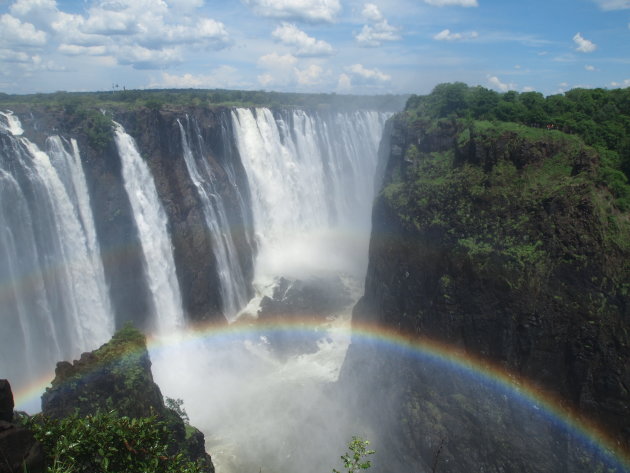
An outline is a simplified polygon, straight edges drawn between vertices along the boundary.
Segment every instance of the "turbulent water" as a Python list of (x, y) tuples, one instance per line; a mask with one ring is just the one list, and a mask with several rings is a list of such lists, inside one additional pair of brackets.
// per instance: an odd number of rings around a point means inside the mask
[[(252, 208), (256, 253), (254, 279), (255, 296), (245, 308), (241, 307), (241, 315), (255, 315), (262, 297), (270, 295), (279, 278), (300, 279), (338, 277), (351, 295), (348, 302), (328, 318), (314, 352), (278, 358), (266, 337), (247, 330), (233, 334), (209, 333), (207, 337), (181, 335), (181, 339), (165, 340), (166, 347), (153, 353), (155, 377), (167, 395), (182, 398), (193, 423), (206, 432), (207, 446), (219, 471), (224, 473), (259, 469), (317, 471), (323, 458), (329, 458), (333, 466), (339, 450), (353, 432), (344, 430), (342, 418), (347, 414), (328, 399), (325, 388), (337, 378), (350, 340), (346, 331), (354, 301), (359, 297), (366, 268), (374, 178), (377, 167), (379, 144), (387, 114), (374, 112), (312, 114), (297, 110), (273, 113), (270, 109), (236, 109), (231, 112), (231, 127), (237, 152), (246, 173)], [(192, 123), (180, 124), (188, 170), (204, 202), (207, 226), (214, 229), (221, 218), (214, 196), (211, 172), (197, 169), (199, 158), (190, 151), (192, 141), (202, 139)], [(223, 267), (230, 267), (230, 253), (227, 245)], [(222, 284), (234, 284), (222, 278)], [(189, 367), (183, 373), (179, 366)]]
[(254, 282), (260, 294), (266, 293), (276, 277), (302, 278), (314, 275), (348, 274), (360, 279), (364, 278), (367, 262), (367, 244), (369, 239), (371, 206), (374, 194), (373, 182), (377, 166), (377, 152), (387, 114), (373, 112), (310, 114), (299, 110), (273, 113), (268, 109), (235, 109), (232, 113), (234, 135), (248, 179), (251, 192), (254, 225), (259, 251), (256, 261)]
[(0, 113), (0, 319), (3, 325), (0, 335), (0, 371), (18, 387), (52, 370), (56, 361), (71, 358), (106, 341), (113, 332), (114, 325), (87, 188), (77, 144), (74, 140), (68, 142), (54, 135), (47, 139), (45, 152), (23, 136), (20, 121), (10, 113)]

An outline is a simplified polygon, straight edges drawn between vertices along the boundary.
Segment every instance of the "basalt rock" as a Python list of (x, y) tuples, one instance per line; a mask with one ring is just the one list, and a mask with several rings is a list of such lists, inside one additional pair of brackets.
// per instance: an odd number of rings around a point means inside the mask
[(44, 454), (41, 444), (36, 441), (31, 431), (13, 423), (13, 409), (14, 405), (13, 396), (9, 382), (5, 380), (0, 380), (0, 473), (12, 473), (26, 471), (30, 473), (39, 473), (44, 471)]
[[(585, 418), (602, 426), (622, 450), (630, 451), (630, 254), (628, 216), (614, 207), (609, 191), (596, 180), (599, 155), (575, 137), (552, 131), (531, 129), (510, 124), (467, 123), (445, 120), (415, 128), (399, 116), (395, 121), (391, 156), (386, 169), (384, 188), (375, 203), (369, 265), (364, 296), (355, 309), (354, 321), (376, 323), (413, 339), (429, 338), (498, 366), (555, 395)], [(341, 378), (354, 379), (369, 392), (368, 384), (395, 386), (383, 397), (371, 390), (372, 404), (388, 419), (397, 419), (387, 435), (400, 435), (395, 454), (429, 470), (443, 438), (440, 457), (448, 462), (439, 471), (560, 471), (587, 471), (594, 466), (580, 466), (570, 443), (548, 430), (537, 435), (548, 442), (525, 445), (535, 436), (510, 433), (510, 425), (524, 425), (513, 406), (436, 368), (411, 366), (386, 357), (367, 365), (365, 349), (352, 345)], [(538, 451), (538, 460), (527, 454), (527, 449)]]

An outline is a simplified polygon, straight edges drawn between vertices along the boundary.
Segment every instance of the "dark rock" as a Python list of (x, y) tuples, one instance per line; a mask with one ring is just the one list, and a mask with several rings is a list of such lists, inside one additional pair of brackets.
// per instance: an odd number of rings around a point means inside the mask
[(14, 402), (11, 387), (9, 382), (5, 379), (0, 379), (0, 421), (11, 422), (13, 421), (13, 416)]
[(35, 440), (33, 433), (29, 430), (11, 423), (13, 419), (13, 410), (14, 404), (13, 397), (10, 385), (7, 380), (0, 380), (0, 473), (12, 473), (26, 471), (30, 473), (39, 473), (44, 471), (44, 454), (41, 444)]
[[(412, 129), (400, 118), (397, 145), (387, 166), (385, 189), (375, 203), (365, 295), (355, 309), (354, 321), (376, 323), (407, 336), (437, 340), (499, 366), (560, 397), (580, 415), (603, 426), (623, 450), (630, 451), (630, 392), (627, 381), (630, 375), (630, 302), (626, 288), (630, 286), (630, 251), (627, 244), (627, 218), (611, 207), (594, 177), (599, 159), (596, 152), (569, 136), (494, 125), (484, 130), (445, 125), (430, 127), (428, 132)], [(511, 425), (527, 425), (516, 407), (439, 370), (403, 363), (352, 344), (341, 377), (361, 385), (358, 403), (377, 413), (377, 423), (398, 419), (384, 435), (396, 438), (384, 448), (417, 469), (429, 469), (442, 435), (449, 440), (442, 452), (452, 471), (503, 471), (588, 471), (593, 465), (576, 466), (576, 453), (556, 439), (564, 437), (551, 429), (536, 435), (514, 434)], [(416, 159), (410, 162), (402, 158), (412, 144), (421, 148)], [(393, 387), (381, 395), (375, 386)]]
[(0, 421), (0, 473), (13, 473), (25, 471), (32, 473), (39, 473), (44, 471), (45, 462), (43, 450), (41, 444), (35, 440), (33, 433), (29, 430), (6, 422)]
[[(347, 289), (340, 277), (326, 278), (314, 278), (307, 280), (289, 280), (283, 277), (277, 281), (271, 298), (265, 296), (261, 302), (258, 314), (258, 320), (263, 323), (274, 323), (278, 326), (265, 335), (272, 349), (279, 355), (288, 356), (306, 353), (315, 353), (318, 349), (317, 342), (325, 333), (325, 325), (327, 319), (353, 302)], [(313, 330), (313, 324), (321, 326), (321, 330)]]

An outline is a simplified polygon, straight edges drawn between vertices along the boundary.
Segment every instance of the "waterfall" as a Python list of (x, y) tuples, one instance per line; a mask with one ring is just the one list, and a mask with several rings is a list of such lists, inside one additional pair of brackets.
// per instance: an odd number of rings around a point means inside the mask
[[(203, 215), (213, 243), (213, 251), (216, 261), (218, 274), (221, 287), (222, 308), (225, 316), (230, 321), (247, 302), (247, 285), (235, 246), (224, 203), (219, 191), (216, 187), (216, 178), (203, 152), (205, 146), (196, 122), (187, 119), (187, 132), (179, 119), (177, 121), (181, 135), (184, 158), (189, 175), (201, 200)], [(230, 187), (236, 186), (233, 173), (225, 173)], [(194, 143), (195, 154), (191, 148), (190, 141)]]
[(0, 112), (0, 320), (4, 321), (0, 336), (0, 371), (17, 386), (52, 369), (56, 361), (76, 357), (82, 351), (95, 348), (110, 337), (114, 328), (114, 321), (94, 227), (88, 192), (77, 143), (64, 141), (58, 135), (47, 138), (45, 152), (27, 139), (20, 136), (23, 132), (19, 119), (9, 112)]
[(255, 270), (255, 284), (258, 290), (270, 285), (277, 276), (298, 278), (317, 273), (348, 273), (362, 280), (366, 271), (371, 208), (374, 192), (373, 184), (377, 163), (377, 151), (387, 114), (367, 111), (328, 113), (321, 114), (295, 110), (277, 113), (265, 108), (257, 109), (237, 109), (232, 111), (234, 136), (247, 175), (251, 193), (255, 233), (259, 250)]
[(161, 333), (167, 333), (184, 325), (184, 317), (180, 292), (173, 255), (173, 251), (169, 234), (167, 217), (159, 198), (150, 170), (138, 152), (135, 142), (119, 123), (115, 123), (115, 141), (120, 155), (124, 185), (129, 198), (144, 255), (146, 275), (151, 293), (157, 330)]

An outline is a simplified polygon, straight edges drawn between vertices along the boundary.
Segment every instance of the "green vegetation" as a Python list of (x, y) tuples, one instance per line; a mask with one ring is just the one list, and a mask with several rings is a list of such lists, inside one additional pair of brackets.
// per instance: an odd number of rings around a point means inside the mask
[[(492, 122), (512, 122), (528, 126), (532, 130), (557, 130), (580, 137), (585, 144), (596, 149), (601, 157), (598, 174), (599, 184), (606, 185), (615, 197), (617, 207), (623, 210), (630, 210), (630, 186), (628, 182), (630, 175), (630, 88), (609, 90), (599, 89), (574, 89), (565, 93), (545, 97), (537, 92), (518, 93), (514, 91), (499, 93), (479, 86), (472, 87), (459, 83), (439, 84), (430, 95), (409, 97), (406, 107), (406, 117), (412, 128), (424, 127), (433, 120), (447, 118), (469, 123), (473, 120)], [(520, 134), (528, 133), (521, 129)]]
[[(594, 261), (586, 255), (600, 252), (599, 234), (603, 239), (602, 244), (613, 251), (630, 251), (630, 223), (627, 197), (630, 190), (624, 174), (606, 161), (618, 156), (613, 150), (602, 151), (586, 145), (581, 136), (512, 122), (451, 117), (431, 118), (421, 114), (425, 103), (432, 104), (435, 97), (430, 96), (417, 104), (417, 108), (407, 111), (404, 124), (410, 131), (402, 158), (391, 170), (391, 181), (381, 192), (389, 207), (395, 211), (403, 227), (412, 234), (431, 235), (450, 248), (464, 266), (472, 268), (481, 276), (500, 281), (507, 287), (537, 294), (558, 263), (557, 255), (561, 253), (564, 263), (583, 269)], [(454, 94), (443, 100), (440, 110), (466, 112), (453, 105), (461, 94)], [(601, 228), (601, 233), (593, 234), (593, 228)], [(442, 293), (449, 297), (449, 291), (442, 287)]]
[[(375, 454), (375, 450), (368, 450), (369, 441), (360, 438), (354, 435), (348, 446), (349, 451), (340, 457), (348, 473), (357, 473), (363, 470), (370, 468), (372, 462), (366, 458), (369, 456)], [(341, 473), (337, 470), (333, 469), (333, 473)]]
[(45, 106), (52, 110), (65, 110), (72, 114), (72, 108), (103, 109), (122, 109), (131, 110), (145, 107), (154, 110), (170, 107), (195, 106), (209, 106), (214, 107), (225, 106), (252, 107), (259, 106), (272, 107), (296, 107), (320, 110), (340, 109), (373, 109), (395, 111), (402, 109), (406, 96), (398, 95), (365, 96), (357, 95), (286, 93), (259, 91), (245, 91), (218, 89), (157, 89), (155, 90), (133, 90), (90, 92), (59, 92), (47, 94), (14, 95), (0, 94), (0, 107), (9, 107), (17, 105), (30, 105)]
[(159, 420), (155, 416), (146, 418), (131, 418), (118, 415), (115, 410), (82, 417), (76, 414), (57, 420), (39, 415), (27, 420), (28, 427), (33, 430), (36, 439), (42, 443), (47, 459), (47, 473), (88, 473), (111, 472), (142, 473), (162, 472), (167, 473), (196, 473), (205, 471), (201, 464), (187, 460), (183, 453), (173, 451), (171, 433), (167, 423)]

